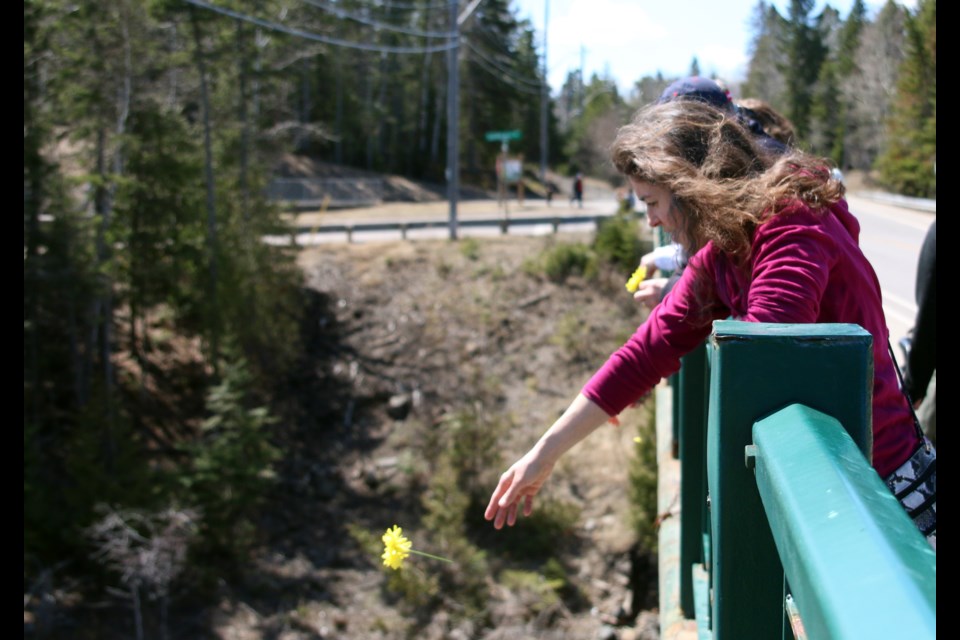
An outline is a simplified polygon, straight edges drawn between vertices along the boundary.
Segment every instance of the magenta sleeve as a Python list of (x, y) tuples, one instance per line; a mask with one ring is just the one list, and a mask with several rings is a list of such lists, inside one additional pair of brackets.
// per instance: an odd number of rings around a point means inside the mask
[(615, 416), (646, 394), (662, 379), (679, 370), (681, 357), (695, 348), (709, 335), (713, 319), (728, 315), (727, 311), (717, 306), (716, 299), (700, 292), (697, 287), (698, 277), (708, 282), (713, 278), (713, 248), (709, 245), (693, 257), (677, 284), (624, 345), (610, 356), (606, 363), (595, 373), (582, 390), (582, 394), (595, 403), (609, 415)]

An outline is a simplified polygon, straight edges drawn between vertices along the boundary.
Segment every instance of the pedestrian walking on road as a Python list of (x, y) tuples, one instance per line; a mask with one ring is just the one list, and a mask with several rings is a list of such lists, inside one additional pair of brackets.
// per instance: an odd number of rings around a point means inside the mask
[(581, 209), (583, 206), (583, 178), (582, 174), (578, 172), (574, 178), (572, 189), (571, 197), (570, 201), (571, 205), (576, 201)]

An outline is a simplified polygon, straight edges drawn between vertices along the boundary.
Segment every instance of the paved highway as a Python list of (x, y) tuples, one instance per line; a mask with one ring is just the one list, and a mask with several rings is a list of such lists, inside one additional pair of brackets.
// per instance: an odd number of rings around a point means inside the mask
[(917, 310), (915, 298), (915, 281), (919, 252), (926, 232), (935, 217), (935, 213), (910, 209), (849, 194), (848, 202), (852, 211), (861, 223), (861, 247), (877, 273), (881, 286), (884, 303), (884, 309), (891, 338), (899, 359), (900, 355), (896, 342), (912, 327)]

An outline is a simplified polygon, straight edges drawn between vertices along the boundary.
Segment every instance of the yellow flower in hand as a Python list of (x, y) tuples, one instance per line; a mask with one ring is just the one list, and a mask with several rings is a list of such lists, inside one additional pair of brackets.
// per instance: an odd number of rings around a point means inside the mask
[(640, 265), (631, 276), (625, 285), (628, 292), (633, 293), (637, 291), (641, 282), (645, 279), (646, 273), (646, 266)]
[(384, 565), (393, 569), (400, 569), (404, 561), (410, 554), (412, 544), (410, 540), (403, 536), (401, 528), (395, 525), (391, 528), (388, 528), (381, 538), (385, 547), (382, 557)]

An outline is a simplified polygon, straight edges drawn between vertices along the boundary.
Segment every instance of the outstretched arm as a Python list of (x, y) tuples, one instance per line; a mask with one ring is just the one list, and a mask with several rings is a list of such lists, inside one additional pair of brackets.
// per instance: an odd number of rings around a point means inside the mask
[(556, 463), (563, 454), (608, 420), (609, 416), (592, 401), (580, 394), (558, 420), (545, 432), (534, 446), (502, 475), (485, 511), (485, 519), (493, 521), (495, 529), (501, 529), (504, 525), (513, 526), (517, 519), (517, 514), (522, 502), (524, 515), (529, 517), (533, 508), (533, 499), (548, 478)]

